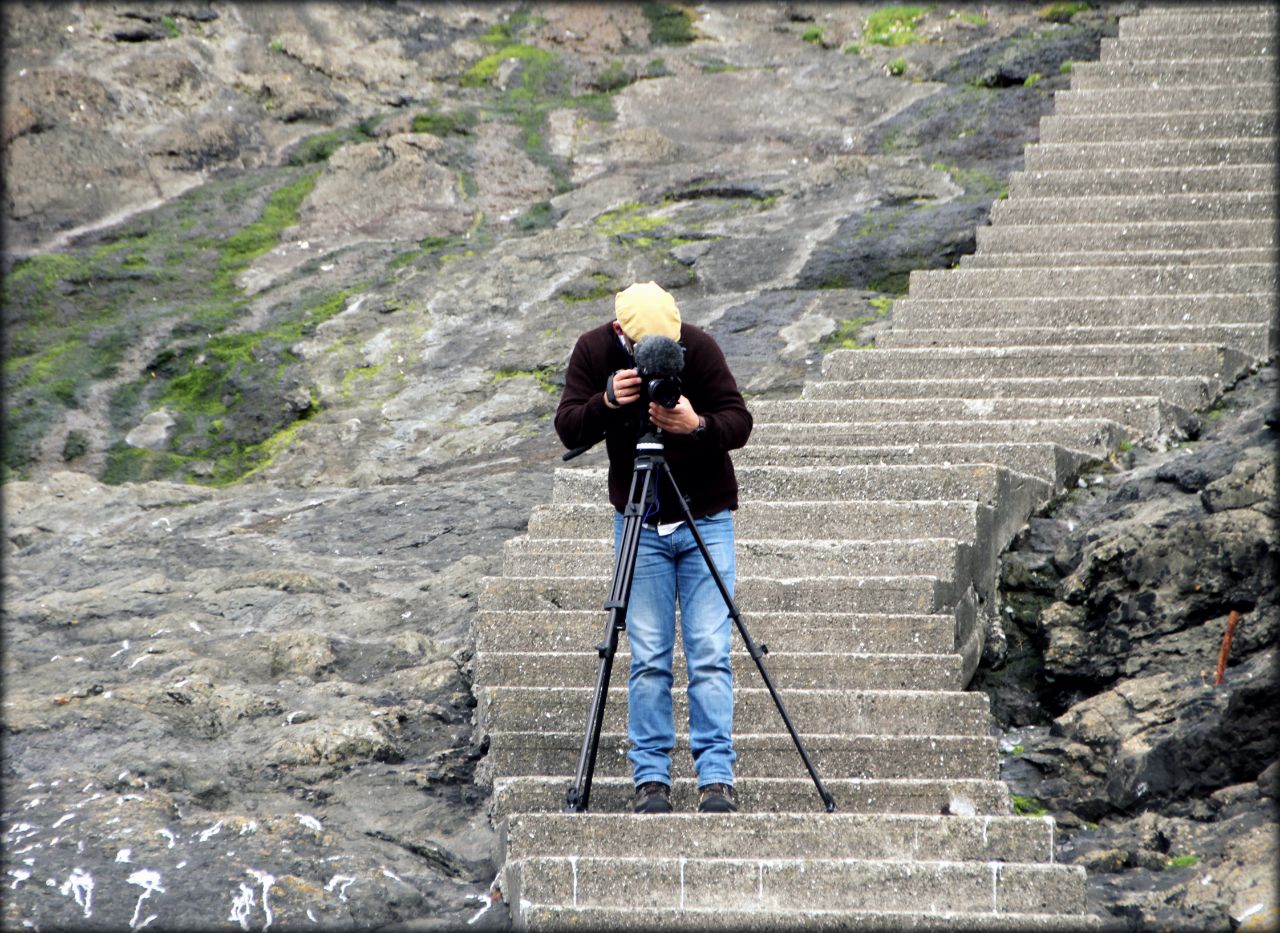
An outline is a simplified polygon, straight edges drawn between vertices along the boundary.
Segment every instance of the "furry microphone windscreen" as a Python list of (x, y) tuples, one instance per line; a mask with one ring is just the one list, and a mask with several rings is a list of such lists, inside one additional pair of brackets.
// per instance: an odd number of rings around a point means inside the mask
[(641, 340), (636, 346), (634, 354), (637, 370), (648, 376), (664, 376), (671, 377), (679, 375), (684, 366), (684, 349), (675, 341), (664, 336), (652, 335)]

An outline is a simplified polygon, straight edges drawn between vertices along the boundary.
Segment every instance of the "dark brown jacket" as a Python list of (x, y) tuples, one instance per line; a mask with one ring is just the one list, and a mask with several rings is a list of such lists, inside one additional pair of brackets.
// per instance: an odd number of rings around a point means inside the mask
[[(684, 349), (684, 364), (681, 376), (682, 390), (696, 412), (705, 418), (706, 430), (701, 438), (664, 433), (665, 457), (678, 486), (689, 502), (691, 512), (696, 519), (738, 505), (736, 479), (728, 451), (744, 446), (754, 423), (722, 353), (712, 337), (698, 327), (686, 323), (681, 326), (680, 342)], [(584, 333), (576, 343), (566, 371), (564, 391), (555, 418), (556, 431), (566, 447), (572, 449), (605, 438), (609, 461), (609, 494), (612, 505), (621, 513), (627, 504), (636, 453), (634, 446), (640, 432), (643, 401), (618, 409), (609, 409), (602, 398), (609, 376), (617, 370), (631, 368), (633, 364), (616, 339), (611, 322)], [(676, 521), (683, 515), (666, 480), (660, 486), (658, 521)]]

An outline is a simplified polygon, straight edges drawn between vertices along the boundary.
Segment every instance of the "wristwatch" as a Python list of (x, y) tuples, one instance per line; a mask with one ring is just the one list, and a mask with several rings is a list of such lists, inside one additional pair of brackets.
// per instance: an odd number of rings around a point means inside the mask
[(691, 432), (691, 436), (696, 439), (702, 439), (706, 434), (706, 420), (704, 416), (699, 415), (697, 427)]

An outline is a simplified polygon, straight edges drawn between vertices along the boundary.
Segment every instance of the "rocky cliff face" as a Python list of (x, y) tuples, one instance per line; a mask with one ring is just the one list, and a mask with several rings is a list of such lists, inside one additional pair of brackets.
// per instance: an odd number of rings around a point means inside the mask
[[(622, 5), (240, 4), (11, 4), (5, 13), (5, 473), (4, 834), (7, 924), (198, 927), (218, 923), (455, 926), (480, 914), (493, 870), (486, 802), (473, 785), (469, 631), (479, 579), (498, 570), (499, 542), (523, 529), (532, 505), (546, 499), (560, 449), (549, 431), (561, 367), (578, 332), (611, 315), (613, 291), (635, 280), (658, 280), (722, 344), (749, 398), (793, 395), (827, 347), (870, 342), (912, 269), (952, 265), (1002, 189), (1075, 60), (1091, 58), (1128, 3), (1071, 14), (1012, 3), (932, 11), (894, 25), (869, 4)], [(1062, 665), (1040, 703), (1058, 714), (1094, 690), (1087, 640), (1115, 638), (1092, 621), (1085, 583), (1061, 600), (1076, 636), (1054, 636)], [(1099, 684), (1179, 670), (1124, 659)], [(1230, 599), (1214, 597), (1169, 630), (1217, 618)], [(1249, 778), (1256, 756), (1243, 755), (1228, 780)], [(1239, 637), (1260, 637), (1256, 600)], [(1149, 482), (1163, 497), (1194, 479)], [(1099, 613), (1127, 613), (1119, 591)], [(475, 926), (504, 925), (494, 907)]]
[[(1274, 713), (1280, 704), (1275, 655), (1280, 615), (1276, 601), (1276, 371), (1272, 367), (1245, 379), (1208, 412), (1200, 438), (1160, 453), (1134, 449), (1080, 480), (1080, 485), (1029, 526), (1003, 560), (1004, 640), (974, 681), (990, 695), (997, 720), (1005, 727), (1003, 774), (1027, 811), (1048, 809), (1068, 836), (1063, 855), (1090, 870), (1091, 900), (1115, 929), (1175, 928), (1224, 930), (1273, 924), (1277, 778)], [(1225, 639), (1233, 611), (1238, 617), (1229, 642)], [(1220, 658), (1225, 661), (1222, 683), (1216, 682)]]

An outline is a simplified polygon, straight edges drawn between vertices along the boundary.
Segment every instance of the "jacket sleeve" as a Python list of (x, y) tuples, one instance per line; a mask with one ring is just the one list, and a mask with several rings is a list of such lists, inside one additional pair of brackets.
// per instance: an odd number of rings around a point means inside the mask
[(695, 409), (706, 421), (706, 442), (728, 451), (743, 447), (747, 442), (753, 426), (753, 418), (730, 370), (723, 353), (713, 339), (709, 337), (700, 343), (698, 357), (695, 364), (704, 375), (700, 380), (701, 388), (697, 399), (690, 398)]
[(607, 360), (595, 352), (586, 334), (576, 342), (565, 375), (565, 385), (554, 419), (555, 429), (565, 447), (571, 449), (600, 441), (616, 420), (617, 412), (609, 409), (602, 398), (609, 372)]

